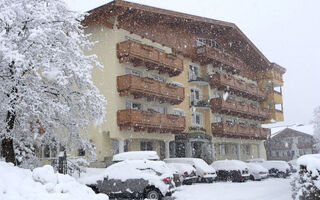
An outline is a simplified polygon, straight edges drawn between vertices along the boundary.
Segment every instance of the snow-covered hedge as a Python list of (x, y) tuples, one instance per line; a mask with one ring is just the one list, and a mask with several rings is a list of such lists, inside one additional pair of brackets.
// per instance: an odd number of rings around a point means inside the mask
[(3, 200), (62, 200), (108, 200), (107, 195), (103, 194), (95, 194), (92, 189), (86, 186), (79, 183), (73, 178), (67, 175), (55, 173), (52, 167), (48, 165), (38, 168), (37, 168), (32, 171), (28, 169), (24, 169), (13, 166), (13, 164), (0, 161), (0, 199)]
[(295, 174), (294, 178), (291, 184), (292, 188), (292, 196), (294, 200), (316, 200), (320, 199), (320, 176), (319, 178), (320, 172), (320, 154), (311, 154), (309, 155), (305, 155), (300, 157), (297, 161), (298, 166), (300, 166), (299, 172)]

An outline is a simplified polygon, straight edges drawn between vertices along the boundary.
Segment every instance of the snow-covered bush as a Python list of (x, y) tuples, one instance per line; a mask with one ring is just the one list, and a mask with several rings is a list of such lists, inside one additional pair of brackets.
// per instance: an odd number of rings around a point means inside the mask
[(320, 179), (319, 175), (320, 165), (320, 154), (312, 154), (310, 155), (305, 155), (301, 157), (297, 160), (297, 162), (300, 167), (299, 171), (295, 174), (292, 183), (291, 181), (292, 193), (292, 198), (295, 200), (316, 200), (320, 199)]
[(28, 199), (37, 200), (96, 200), (108, 200), (107, 195), (103, 194), (95, 194), (92, 189), (86, 186), (79, 183), (73, 178), (67, 175), (55, 173), (52, 167), (48, 165), (44, 166), (40, 168), (37, 168), (32, 171), (28, 169), (24, 169), (16, 167), (11, 163), (7, 163), (0, 161), (0, 200), (24, 200)]
[(0, 131), (0, 140), (2, 140), (3, 154), (7, 161), (16, 163), (13, 145), (13, 141), (24, 141), (23, 151), (17, 150), (20, 162), (27, 158), (23, 156), (27, 147), (38, 146), (53, 141), (70, 148), (84, 148), (89, 155), (94, 152), (91, 143), (83, 137), (82, 130), (86, 131), (90, 124), (98, 125), (102, 123), (105, 115), (105, 102), (104, 98), (92, 82), (91, 73), (93, 66), (103, 67), (97, 61), (94, 55), (85, 55), (83, 50), (90, 50), (93, 43), (89, 42), (80, 23), (84, 16), (68, 10), (63, 0), (1, 0), (0, 7)]

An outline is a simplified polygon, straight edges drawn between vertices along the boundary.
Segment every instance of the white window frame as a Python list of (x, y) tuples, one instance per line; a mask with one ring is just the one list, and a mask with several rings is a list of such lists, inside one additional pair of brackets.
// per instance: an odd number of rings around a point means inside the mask
[[(191, 87), (190, 90), (190, 106), (192, 101), (193, 101), (195, 105), (200, 101), (202, 100), (202, 93), (200, 88), (195, 87)], [(197, 100), (196, 96), (196, 92), (198, 92), (198, 94), (199, 98)], [(192, 92), (193, 91), (195, 92)]]
[[(203, 117), (202, 113), (197, 112), (193, 112), (191, 113), (191, 117), (192, 125), (195, 126), (202, 126), (203, 124)], [(197, 121), (197, 114), (199, 117), (199, 121), (200, 121), (199, 125), (196, 121)]]
[(185, 116), (185, 115), (184, 111), (179, 109), (178, 111), (178, 109), (174, 109), (173, 114), (177, 116)]

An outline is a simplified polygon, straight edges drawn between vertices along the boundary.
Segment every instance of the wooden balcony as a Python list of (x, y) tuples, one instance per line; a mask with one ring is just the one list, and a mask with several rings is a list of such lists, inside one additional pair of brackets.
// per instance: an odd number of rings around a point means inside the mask
[(226, 137), (245, 138), (265, 139), (270, 136), (271, 132), (270, 129), (268, 129), (257, 127), (249, 126), (238, 124), (234, 124), (226, 122), (219, 122), (217, 123), (212, 123), (211, 126), (212, 130), (212, 134), (217, 137)]
[(126, 109), (124, 110), (119, 110), (117, 113), (117, 123), (121, 130), (132, 130), (136, 132), (140, 131), (155, 132), (160, 131), (158, 132), (165, 133), (169, 132), (174, 133), (178, 133), (184, 131), (185, 127), (185, 117), (181, 116), (170, 115), (158, 113), (144, 111), (131, 109)]
[(269, 112), (266, 110), (260, 107), (256, 107), (248, 104), (243, 104), (245, 103), (229, 100), (229, 99), (225, 101), (223, 98), (212, 98), (210, 101), (210, 106), (213, 113), (217, 112), (222, 114), (226, 114), (248, 118), (251, 118), (259, 120), (264, 121), (269, 118)]
[(233, 73), (239, 73), (244, 66), (244, 63), (239, 59), (225, 52), (224, 52), (217, 48), (208, 46), (209, 45), (204, 45), (195, 48), (194, 55), (192, 55), (193, 60), (200, 62), (202, 65), (206, 65), (211, 63), (220, 64), (225, 70), (230, 72)]
[(244, 82), (236, 79), (230, 76), (223, 74), (217, 73), (209, 76), (209, 83), (211, 88), (215, 88), (231, 92), (241, 96), (247, 97), (247, 98), (259, 101), (263, 101), (264, 100), (266, 96), (266, 92), (256, 86)]
[(145, 98), (149, 101), (155, 100), (153, 101), (167, 102), (173, 104), (179, 104), (183, 101), (185, 96), (183, 87), (173, 85), (164, 83), (150, 79), (137, 76), (130, 74), (126, 75), (118, 76), (117, 79), (117, 89), (121, 97), (122, 96), (126, 96), (130, 94), (137, 98)]
[(117, 55), (120, 63), (127, 62), (131, 62), (135, 66), (144, 66), (151, 70), (157, 70), (161, 73), (167, 73), (171, 76), (176, 76), (180, 74), (183, 70), (183, 60), (175, 56), (168, 54), (146, 45), (129, 40), (117, 43)]

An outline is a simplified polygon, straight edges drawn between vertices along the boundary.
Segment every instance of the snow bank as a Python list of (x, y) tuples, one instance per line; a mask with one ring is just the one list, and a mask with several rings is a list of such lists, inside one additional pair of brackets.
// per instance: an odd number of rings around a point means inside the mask
[(307, 155), (301, 156), (301, 157), (297, 159), (297, 163), (300, 167), (300, 165), (306, 166), (308, 171), (312, 172), (313, 175), (319, 175), (318, 169), (320, 172), (320, 154), (309, 154)]
[(127, 152), (121, 153), (114, 155), (112, 160), (113, 162), (117, 162), (127, 160), (158, 160), (160, 159), (156, 151), (131, 151)]
[(86, 200), (90, 199), (95, 200), (108, 200), (107, 195), (103, 194), (95, 194), (92, 189), (86, 186), (79, 183), (73, 178), (67, 175), (55, 173), (52, 167), (47, 165), (43, 167), (37, 168), (32, 171), (27, 169), (23, 169), (13, 166), (13, 164), (0, 161), (0, 199), (3, 200)]
[(245, 170), (247, 169), (247, 165), (243, 162), (238, 160), (218, 160), (220, 161), (215, 161), (210, 165), (216, 170), (229, 170), (227, 171), (236, 170)]

